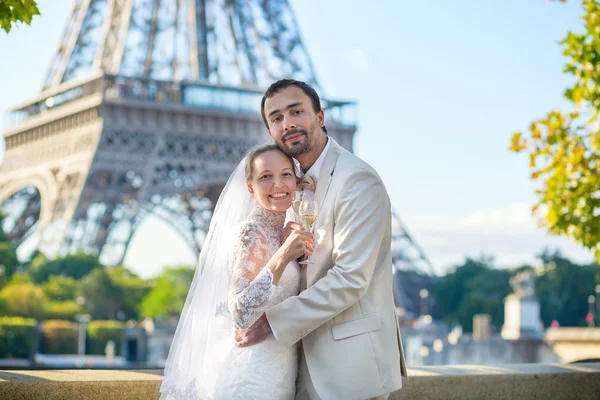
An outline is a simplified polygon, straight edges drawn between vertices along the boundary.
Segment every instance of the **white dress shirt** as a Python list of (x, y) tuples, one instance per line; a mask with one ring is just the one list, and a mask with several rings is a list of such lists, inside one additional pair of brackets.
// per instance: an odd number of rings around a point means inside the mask
[(318, 184), (319, 175), (322, 167), (322, 165), (325, 159), (330, 146), (331, 141), (330, 141), (328, 137), (327, 138), (327, 143), (324, 149), (321, 153), (316, 161), (309, 169), (304, 175), (305, 177), (309, 176), (313, 176), (316, 180), (317, 184)]

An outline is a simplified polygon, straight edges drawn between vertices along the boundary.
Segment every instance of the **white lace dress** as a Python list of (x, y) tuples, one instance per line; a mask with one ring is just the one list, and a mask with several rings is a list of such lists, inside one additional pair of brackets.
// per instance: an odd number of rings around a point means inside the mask
[[(289, 263), (276, 286), (272, 284), (272, 275), (269, 269), (263, 268), (281, 245), (281, 237), (285, 214), (271, 212), (257, 206), (240, 228), (238, 244), (230, 266), (232, 278), (228, 304), (229, 313), (237, 326), (248, 329), (271, 306), (299, 293), (300, 285), (300, 267), (296, 262)], [(240, 399), (249, 400), (279, 400), (294, 399), (297, 370), (297, 350), (296, 346), (286, 347), (280, 343), (271, 335), (268, 339), (256, 345), (244, 348), (233, 347), (223, 365), (224, 373), (219, 374), (213, 399), (218, 400)]]

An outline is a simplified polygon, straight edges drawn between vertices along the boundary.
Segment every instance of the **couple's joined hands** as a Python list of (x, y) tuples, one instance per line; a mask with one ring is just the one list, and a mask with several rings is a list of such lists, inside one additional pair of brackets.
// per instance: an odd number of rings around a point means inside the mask
[(234, 339), (235, 337), (236, 346), (241, 347), (247, 347), (262, 342), (272, 334), (272, 330), (268, 321), (264, 313), (254, 324), (247, 329), (243, 329), (236, 327), (235, 334)]
[[(300, 224), (293, 222), (288, 222), (283, 230), (281, 239), (282, 245), (280, 249), (286, 260), (286, 264), (304, 255), (312, 255), (314, 248), (314, 237), (312, 233), (306, 231)], [(263, 314), (254, 324), (247, 329), (243, 329), (236, 327), (235, 334), (235, 342), (238, 347), (247, 347), (261, 342), (267, 338), (273, 333), (265, 314)]]

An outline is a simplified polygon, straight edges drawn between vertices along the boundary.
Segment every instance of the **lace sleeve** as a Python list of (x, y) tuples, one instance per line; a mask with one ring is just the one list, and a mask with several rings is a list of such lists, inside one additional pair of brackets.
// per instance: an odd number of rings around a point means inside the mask
[(250, 224), (241, 227), (237, 248), (233, 256), (231, 265), (232, 279), (229, 295), (228, 306), (236, 326), (247, 330), (266, 310), (270, 300), (278, 288), (272, 284), (272, 273), (268, 268), (264, 268), (270, 258), (268, 242), (265, 236), (256, 225)]

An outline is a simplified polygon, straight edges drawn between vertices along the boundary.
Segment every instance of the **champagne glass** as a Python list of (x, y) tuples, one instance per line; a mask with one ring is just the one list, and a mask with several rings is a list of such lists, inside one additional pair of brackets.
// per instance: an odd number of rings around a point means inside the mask
[[(314, 193), (307, 190), (304, 194), (302, 199), (299, 204), (299, 214), (303, 227), (309, 232), (313, 233), (318, 214), (318, 207), (317, 203), (314, 199)], [(304, 260), (300, 261), (300, 264), (309, 264), (314, 262), (311, 255)]]
[(304, 197), (304, 192), (303, 190), (299, 190), (294, 193), (293, 203), (292, 201), (292, 206), (294, 213), (295, 221), (299, 223), (301, 223), (301, 217), (299, 211), (301, 202)]
[[(294, 221), (298, 223), (304, 227), (300, 213), (300, 205), (305, 196), (304, 189), (300, 189), (295, 192), (293, 198), (292, 207), (294, 215)], [(300, 263), (303, 264), (306, 259), (307, 255), (302, 255), (296, 260)]]

